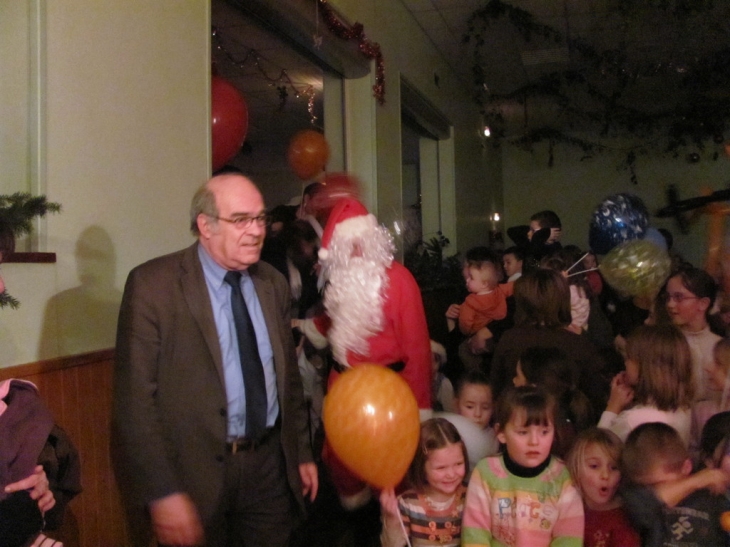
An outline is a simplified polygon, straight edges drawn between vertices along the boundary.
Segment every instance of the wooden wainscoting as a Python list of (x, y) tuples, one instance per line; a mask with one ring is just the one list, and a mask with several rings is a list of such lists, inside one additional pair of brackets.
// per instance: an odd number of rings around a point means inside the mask
[(0, 369), (0, 380), (11, 378), (21, 378), (35, 383), (57, 422), (69, 435), (80, 453), (83, 492), (70, 503), (67, 509), (63, 526), (60, 530), (48, 534), (64, 542), (64, 547), (121, 547), (129, 544), (119, 493), (112, 470), (109, 446), (112, 391), (113, 350), (105, 350)]

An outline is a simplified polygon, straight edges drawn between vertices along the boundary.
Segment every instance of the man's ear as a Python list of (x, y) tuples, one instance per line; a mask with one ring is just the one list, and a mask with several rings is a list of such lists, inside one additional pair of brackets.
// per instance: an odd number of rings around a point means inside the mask
[(208, 216), (202, 213), (197, 216), (196, 221), (198, 230), (203, 238), (209, 239), (211, 235), (212, 231), (212, 224), (213, 220)]

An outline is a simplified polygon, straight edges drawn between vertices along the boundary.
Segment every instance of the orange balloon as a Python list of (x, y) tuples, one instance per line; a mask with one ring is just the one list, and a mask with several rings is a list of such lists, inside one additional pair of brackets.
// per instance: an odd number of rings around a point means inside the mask
[(722, 529), (727, 532), (730, 532), (730, 511), (726, 511), (721, 514), (720, 520)]
[(393, 487), (400, 483), (412, 460), (418, 444), (420, 429), (419, 412), (416, 400), (409, 386), (398, 374), (383, 366), (364, 364), (342, 373), (332, 386), (324, 401), (323, 418), (327, 440), (341, 461), (364, 481), (381, 489)]
[(290, 143), (288, 154), (288, 161), (295, 174), (302, 180), (307, 180), (312, 178), (324, 170), (329, 157), (329, 147), (327, 142), (322, 134), (313, 130), (303, 130), (294, 135)]

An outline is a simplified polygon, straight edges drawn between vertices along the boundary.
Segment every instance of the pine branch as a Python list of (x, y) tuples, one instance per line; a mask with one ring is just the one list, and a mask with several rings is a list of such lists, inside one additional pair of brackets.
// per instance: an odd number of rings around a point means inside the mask
[(61, 211), (61, 204), (47, 201), (45, 196), (37, 196), (22, 192), (18, 192), (11, 195), (0, 195), (0, 231), (10, 232), (16, 237), (26, 234), (32, 231), (32, 222), (35, 217), (43, 217), (48, 213), (56, 213)]

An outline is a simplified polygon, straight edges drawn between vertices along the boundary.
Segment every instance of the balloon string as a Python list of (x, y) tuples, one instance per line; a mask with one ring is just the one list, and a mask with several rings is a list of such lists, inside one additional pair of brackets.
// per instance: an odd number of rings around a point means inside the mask
[(408, 547), (412, 547), (412, 545), (410, 541), (409, 536), (406, 530), (400, 511), (398, 511), (399, 523), (400, 521), (401, 528), (407, 543)]
[[(575, 263), (566, 270), (566, 272), (569, 272), (575, 267), (579, 264), (588, 256), (589, 252), (586, 252), (582, 257), (578, 259)], [(577, 273), (581, 273), (583, 272), (579, 272)]]
[[(581, 274), (593, 271), (596, 271), (600, 269), (597, 267), (595, 268), (593, 268), (575, 272), (566, 276), (566, 277), (570, 277), (572, 276)], [(569, 271), (571, 270), (566, 270)]]

